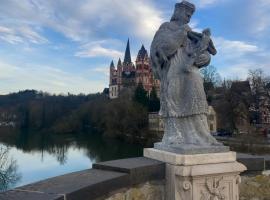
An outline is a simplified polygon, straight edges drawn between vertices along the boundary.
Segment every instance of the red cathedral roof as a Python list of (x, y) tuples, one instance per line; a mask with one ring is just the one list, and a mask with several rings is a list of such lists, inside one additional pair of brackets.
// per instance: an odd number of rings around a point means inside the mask
[(146, 49), (145, 48), (143, 44), (141, 48), (139, 51), (137, 56), (137, 60), (143, 60), (148, 57), (148, 54)]

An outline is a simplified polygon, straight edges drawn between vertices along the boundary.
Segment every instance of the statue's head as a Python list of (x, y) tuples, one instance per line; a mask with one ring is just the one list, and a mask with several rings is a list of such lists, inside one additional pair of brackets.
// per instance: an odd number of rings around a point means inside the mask
[(210, 28), (207, 28), (203, 30), (202, 33), (210, 37), (211, 36), (211, 32)]
[(190, 22), (191, 17), (195, 11), (195, 5), (187, 1), (184, 0), (180, 3), (176, 3), (174, 13), (171, 19), (171, 21), (176, 21), (180, 23), (182, 24), (180, 25), (187, 24)]

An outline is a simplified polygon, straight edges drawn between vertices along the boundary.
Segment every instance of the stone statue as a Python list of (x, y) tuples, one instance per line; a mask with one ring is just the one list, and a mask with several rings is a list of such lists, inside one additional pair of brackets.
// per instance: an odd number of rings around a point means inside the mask
[(199, 69), (208, 65), (211, 60), (211, 54), (215, 55), (217, 52), (211, 39), (211, 33), (210, 29), (206, 29), (201, 33), (193, 32), (188, 24), (195, 10), (195, 5), (183, 0), (182, 2), (175, 5), (175, 10), (170, 22), (166, 22), (161, 25), (154, 38), (151, 47), (151, 60), (154, 73), (161, 81), (161, 92), (160, 96), (161, 102), (161, 107), (160, 114), (164, 120), (165, 131), (162, 142), (155, 144), (155, 148), (175, 152), (188, 154), (218, 152), (228, 151), (229, 149), (217, 142), (215, 138), (211, 136), (207, 123), (208, 105), (204, 91), (203, 82)]

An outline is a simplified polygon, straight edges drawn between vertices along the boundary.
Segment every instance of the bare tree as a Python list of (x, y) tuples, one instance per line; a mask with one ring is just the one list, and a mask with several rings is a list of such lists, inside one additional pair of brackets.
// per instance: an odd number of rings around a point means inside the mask
[(6, 190), (7, 189), (18, 181), (20, 180), (20, 176), (17, 172), (17, 165), (16, 161), (10, 158), (9, 155), (9, 148), (1, 147), (0, 148), (0, 191)]
[(206, 83), (210, 83), (214, 86), (216, 86), (221, 85), (222, 81), (220, 74), (218, 73), (216, 67), (212, 66), (214, 65), (210, 65), (200, 70), (203, 77), (204, 82)]
[(266, 88), (269, 85), (270, 81), (270, 77), (265, 75), (264, 71), (262, 69), (258, 68), (259, 69), (249, 70), (248, 77), (248, 79), (251, 85), (253, 93), (256, 94), (257, 94), (262, 91), (261, 90)]

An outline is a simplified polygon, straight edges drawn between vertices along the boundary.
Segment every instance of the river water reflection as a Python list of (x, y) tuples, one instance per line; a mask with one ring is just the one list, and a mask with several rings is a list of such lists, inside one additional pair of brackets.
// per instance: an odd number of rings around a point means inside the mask
[(92, 164), (96, 162), (104, 161), (123, 158), (142, 156), (142, 146), (128, 144), (122, 141), (111, 139), (105, 139), (99, 134), (91, 134), (55, 135), (44, 133), (36, 133), (22, 132), (10, 134), (13, 136), (6, 137), (2, 137), (0, 131), (0, 154), (5, 152), (5, 156), (0, 156), (0, 173), (6, 173), (6, 180), (0, 179), (0, 190), (4, 190), (27, 184), (51, 177), (85, 169), (91, 168)]

